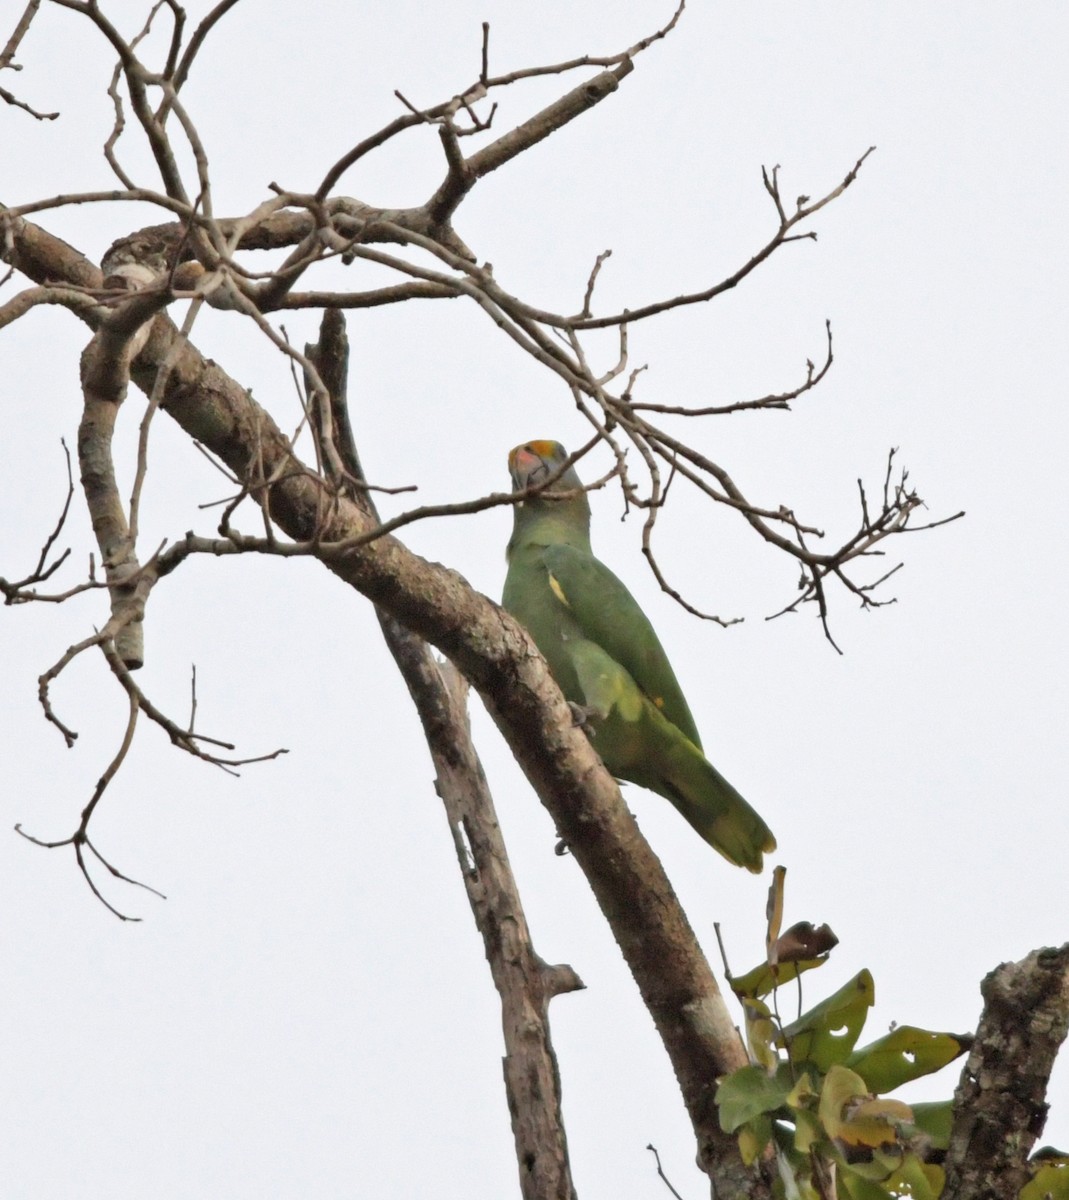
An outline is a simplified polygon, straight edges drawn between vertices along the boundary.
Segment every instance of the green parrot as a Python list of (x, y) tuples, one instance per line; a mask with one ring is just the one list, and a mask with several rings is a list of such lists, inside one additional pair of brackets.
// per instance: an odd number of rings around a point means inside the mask
[[(514, 505), (514, 530), (507, 549), (508, 569), (502, 604), (529, 631), (566, 698), (582, 710), (594, 746), (612, 775), (652, 790), (670, 800), (697, 832), (732, 863), (760, 873), (763, 853), (774, 851), (776, 842), (762, 818), (705, 758), (693, 718), (665, 653), (648, 619), (622, 582), (592, 554), (589, 535), (590, 505), (572, 466), (544, 491)], [(559, 470), (568, 454), (558, 442), (538, 440), (514, 448), (508, 459), (515, 490), (530, 488)], [(557, 498), (554, 493), (573, 491), (571, 498)]]

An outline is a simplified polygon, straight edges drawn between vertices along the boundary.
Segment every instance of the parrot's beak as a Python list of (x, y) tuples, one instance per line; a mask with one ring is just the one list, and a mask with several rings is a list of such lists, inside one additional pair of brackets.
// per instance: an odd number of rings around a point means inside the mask
[(511, 476), (516, 490), (521, 490), (536, 484), (543, 475), (547, 474), (549, 469), (543, 459), (526, 447), (522, 445), (511, 452), (509, 464)]

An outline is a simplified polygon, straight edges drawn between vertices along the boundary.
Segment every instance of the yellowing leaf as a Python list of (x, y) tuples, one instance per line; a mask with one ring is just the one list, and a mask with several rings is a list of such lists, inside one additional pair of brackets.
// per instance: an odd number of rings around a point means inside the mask
[(839, 1138), (849, 1144), (873, 1147), (895, 1144), (898, 1140), (898, 1124), (912, 1120), (912, 1111), (908, 1105), (892, 1099), (871, 1099), (848, 1105), (844, 1111), (845, 1119), (840, 1127)]
[(898, 1141), (898, 1123), (913, 1119), (910, 1107), (896, 1100), (872, 1098), (868, 1093), (863, 1079), (853, 1071), (836, 1064), (829, 1069), (822, 1088), (818, 1111), (820, 1119), (829, 1136), (847, 1144), (874, 1147), (893, 1144)]
[(1019, 1194), (1020, 1200), (1042, 1200), (1049, 1195), (1054, 1200), (1069, 1200), (1069, 1160), (1045, 1159), (1037, 1166), (1032, 1163), (1028, 1164), (1034, 1171), (1033, 1177), (1021, 1190)]
[(800, 1152), (808, 1155), (813, 1145), (817, 1144), (826, 1139), (827, 1134), (815, 1113), (803, 1110), (794, 1110), (795, 1121), (794, 1148)]
[(766, 904), (766, 916), (767, 920), (766, 943), (767, 960), (770, 966), (776, 965), (775, 949), (782, 922), (784, 903), (784, 888), (786, 869), (782, 866), (775, 866)]
[(848, 1103), (859, 1098), (869, 1098), (863, 1079), (845, 1067), (836, 1064), (831, 1067), (825, 1077), (821, 1092), (818, 1111), (819, 1117), (829, 1137), (837, 1139), (843, 1122), (843, 1110)]
[(774, 1071), (780, 1061), (776, 1048), (779, 1038), (779, 1033), (768, 1006), (758, 999), (745, 999), (743, 1005), (747, 1044), (752, 1058), (769, 1072)]
[(772, 1121), (767, 1115), (762, 1115), (742, 1127), (738, 1133), (738, 1143), (742, 1159), (745, 1165), (749, 1166), (756, 1161), (770, 1141), (772, 1133)]
[(810, 1101), (817, 1099), (819, 1094), (814, 1088), (808, 1072), (801, 1074), (801, 1076), (786, 1098), (787, 1106), (795, 1110), (808, 1106)]
[(775, 987), (784, 985), (795, 979), (799, 974), (820, 966), (826, 961), (826, 956), (809, 960), (782, 962), (774, 969), (766, 962), (760, 964), (743, 975), (730, 977), (729, 982), (732, 990), (739, 999), (762, 997), (772, 992)]
[(890, 1098), (876, 1098), (863, 1102), (851, 1110), (851, 1119), (879, 1119), (898, 1122), (912, 1121), (913, 1115), (911, 1107), (903, 1102)]

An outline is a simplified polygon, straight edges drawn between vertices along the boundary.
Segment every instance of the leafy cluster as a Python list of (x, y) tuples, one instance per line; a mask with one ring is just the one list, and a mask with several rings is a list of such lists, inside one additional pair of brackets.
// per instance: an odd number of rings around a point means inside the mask
[(857, 1043), (875, 996), (873, 977), (864, 969), (840, 989), (786, 1025), (778, 1018), (777, 989), (825, 962), (836, 940), (829, 930), (800, 925), (777, 937), (782, 901), (781, 877), (772, 888), (767, 961), (745, 975), (728, 977), (745, 1013), (747, 1039), (752, 1062), (722, 1079), (716, 1094), (721, 1127), (737, 1136), (741, 1153), (747, 1164), (773, 1154), (778, 1170), (776, 1193), (788, 1200), (828, 1200), (839, 1195), (855, 1200), (887, 1200), (899, 1196), (936, 1200), (943, 1187), (943, 1171), (938, 1161), (950, 1137), (952, 1100), (910, 1105), (886, 1095), (904, 1084), (940, 1069), (968, 1050), (972, 1038), (902, 1025), (859, 1049)]

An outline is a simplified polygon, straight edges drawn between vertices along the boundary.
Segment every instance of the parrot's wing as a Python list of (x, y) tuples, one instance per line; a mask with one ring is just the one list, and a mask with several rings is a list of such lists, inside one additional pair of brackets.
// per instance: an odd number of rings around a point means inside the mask
[(664, 650), (650, 622), (623, 583), (593, 555), (571, 546), (556, 543), (545, 548), (543, 558), (554, 593), (567, 607), (585, 637), (597, 645), (628, 671), (643, 692), (671, 723), (700, 749), (701, 743), (694, 721)]

